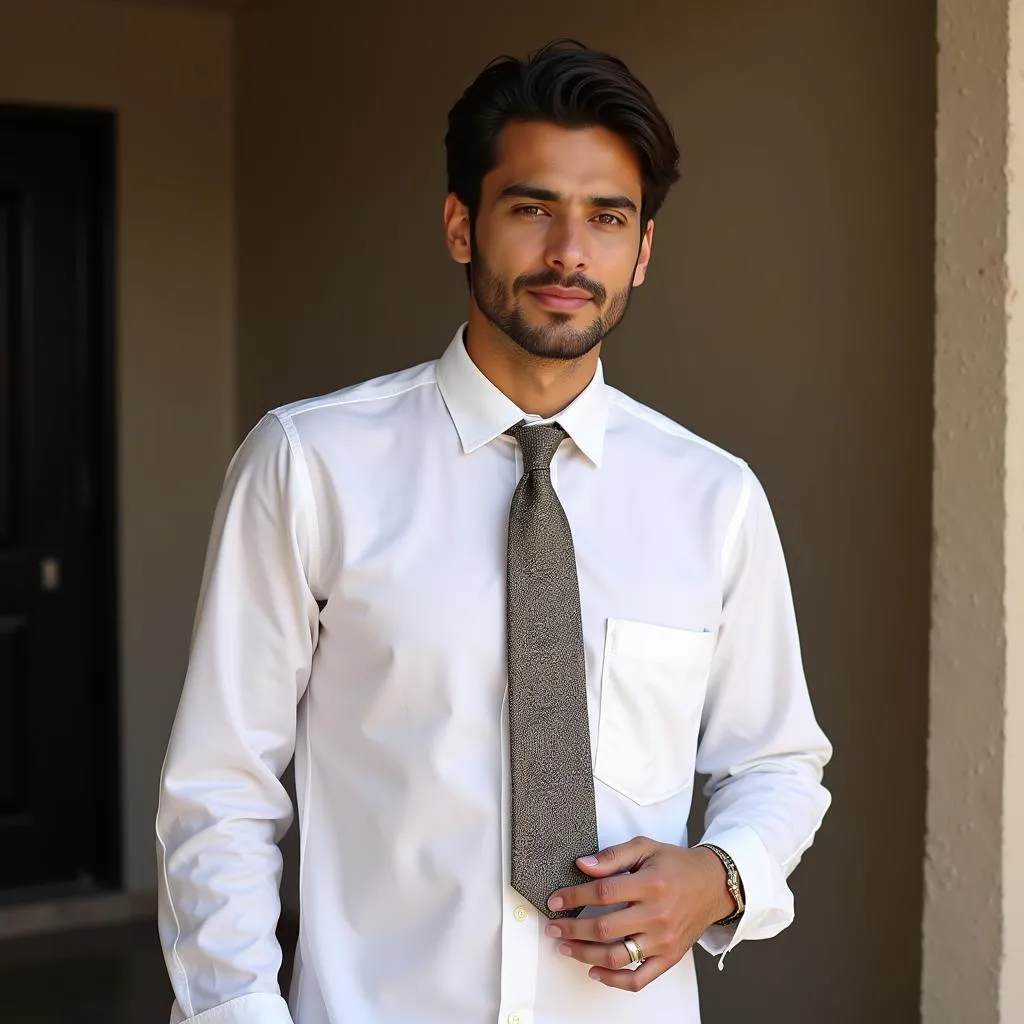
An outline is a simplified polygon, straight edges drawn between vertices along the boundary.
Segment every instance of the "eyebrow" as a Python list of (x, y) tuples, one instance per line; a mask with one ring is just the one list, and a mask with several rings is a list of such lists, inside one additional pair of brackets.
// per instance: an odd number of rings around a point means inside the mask
[[(513, 184), (504, 189), (501, 193), (500, 198), (518, 198), (557, 203), (565, 199), (560, 193), (528, 184)], [(615, 195), (605, 196), (593, 195), (586, 198), (590, 206), (600, 208), (624, 210), (634, 213), (638, 212), (635, 202), (626, 195)]]

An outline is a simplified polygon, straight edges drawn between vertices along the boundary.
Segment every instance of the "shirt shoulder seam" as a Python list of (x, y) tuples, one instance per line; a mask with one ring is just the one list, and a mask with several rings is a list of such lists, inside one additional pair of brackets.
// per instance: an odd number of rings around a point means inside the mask
[(351, 389), (346, 389), (349, 393), (341, 394), (335, 393), (318, 398), (306, 399), (279, 407), (271, 411), (283, 424), (285, 420), (291, 420), (305, 413), (332, 407), (384, 400), (398, 397), (423, 386), (436, 386), (436, 375), (432, 375), (428, 379), (416, 381), (401, 387), (381, 393), (362, 394), (362, 390), (365, 385), (356, 385)]
[(721, 573), (724, 581), (727, 571), (727, 567), (749, 507), (752, 489), (751, 482), (752, 473), (747, 465), (743, 463), (741, 490), (730, 522), (723, 539), (721, 558)]
[(287, 439), (291, 455), (297, 469), (304, 500), (307, 505), (311, 532), (309, 577), (311, 587), (318, 590), (321, 565), (321, 552), (320, 548), (321, 536), (318, 512), (310, 473), (301, 440), (291, 416), (285, 415), (276, 410), (270, 414), (277, 420)]

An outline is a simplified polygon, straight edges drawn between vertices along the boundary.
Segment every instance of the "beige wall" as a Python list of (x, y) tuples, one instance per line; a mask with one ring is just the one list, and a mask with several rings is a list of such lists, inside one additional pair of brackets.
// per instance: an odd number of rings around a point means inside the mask
[[(1002, 850), (1003, 862), (1003, 951), (1000, 984), (1000, 1022), (1007, 1024), (1024, 1020), (1024, 802), (1024, 181), (1009, 172), (1011, 192), (1007, 218), (1008, 286), (1005, 378), (1004, 509), (1004, 627), (1006, 632), (1004, 766), (1001, 800), (1004, 813)], [(1008, 64), (1008, 168), (1024, 168), (1024, 0), (1011, 0), (1008, 22), (1011, 42)]]
[(922, 1018), (925, 1024), (1017, 1024), (1024, 1019), (1024, 799), (1024, 479), (1021, 456), (1024, 451), (1024, 307), (1024, 189), (1019, 170), (1024, 164), (1024, 0), (987, 0), (969, 7), (954, 0), (939, 0), (937, 205), (934, 519), (935, 539), (932, 634), (928, 817)]
[(447, 260), (440, 233), (445, 117), (448, 106), (487, 59), (503, 51), (521, 53), (558, 34), (576, 35), (621, 53), (652, 88), (675, 123), (684, 155), (684, 178), (659, 220), (652, 275), (606, 353), (612, 381), (750, 460), (770, 491), (788, 550), (813, 695), (838, 752), (828, 777), (836, 802), (816, 847), (796, 876), (798, 924), (776, 941), (740, 948), (721, 976), (702, 957), (704, 1005), (711, 1020), (903, 1024), (918, 1017), (929, 613), (935, 12), (928, 2), (805, 0), (784, 5), (646, 2), (628, 18), (619, 2), (553, 5), (524, 0), (514, 15), (464, 0), (436, 7), (392, 0), (358, 5), (296, 0), (259, 5), (239, 16), (239, 434), (267, 407), (437, 355), (464, 313), (464, 277)]
[(228, 14), (153, 8), (91, 0), (4, 0), (0, 5), (0, 101), (82, 105), (118, 111), (118, 231), (117, 235), (119, 476), (123, 774), (125, 881), (130, 889), (152, 889), (154, 868), (152, 829), (157, 775), (181, 683), (207, 530), (234, 433), (233, 25)]

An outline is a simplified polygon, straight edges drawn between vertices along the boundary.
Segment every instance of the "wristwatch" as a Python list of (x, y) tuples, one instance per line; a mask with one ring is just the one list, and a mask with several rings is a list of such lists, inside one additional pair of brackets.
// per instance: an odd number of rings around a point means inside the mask
[(708, 843), (702, 843), (698, 846), (706, 848), (713, 852), (722, 863), (726, 871), (726, 886), (736, 905), (736, 911), (727, 917), (713, 923), (720, 926), (734, 924), (743, 916), (745, 909), (745, 899), (742, 881), (735, 863), (730, 855), (718, 846)]

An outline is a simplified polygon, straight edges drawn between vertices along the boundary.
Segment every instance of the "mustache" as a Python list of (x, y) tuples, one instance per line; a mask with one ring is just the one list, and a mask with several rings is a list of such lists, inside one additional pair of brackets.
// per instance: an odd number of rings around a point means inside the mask
[(599, 283), (587, 277), (582, 273), (578, 273), (565, 277), (553, 269), (547, 271), (521, 275), (513, 281), (513, 292), (517, 293), (525, 289), (547, 287), (577, 288), (590, 292), (596, 302), (603, 304), (607, 297), (607, 290)]

